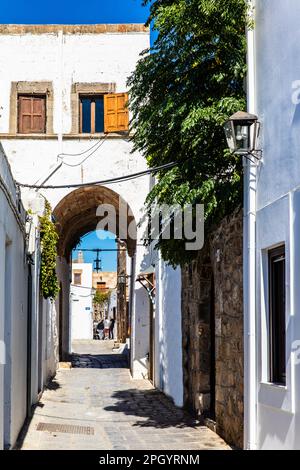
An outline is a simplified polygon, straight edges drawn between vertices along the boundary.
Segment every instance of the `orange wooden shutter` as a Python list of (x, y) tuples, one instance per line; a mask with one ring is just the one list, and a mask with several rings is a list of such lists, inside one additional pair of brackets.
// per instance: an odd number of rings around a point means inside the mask
[(19, 133), (45, 133), (45, 97), (19, 96), (18, 123), (18, 129)]
[(108, 133), (111, 132), (121, 132), (128, 131), (129, 127), (129, 121), (128, 110), (126, 105), (128, 101), (128, 93), (116, 93), (114, 94), (110, 94), (104, 95), (104, 132)]

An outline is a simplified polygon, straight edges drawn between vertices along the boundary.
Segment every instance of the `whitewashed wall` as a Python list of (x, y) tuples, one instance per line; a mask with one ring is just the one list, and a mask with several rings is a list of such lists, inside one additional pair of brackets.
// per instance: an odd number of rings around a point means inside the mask
[(24, 237), (13, 211), (13, 207), (18, 215), (20, 223), (25, 227), (25, 215), (22, 205), (19, 213), (16, 203), (17, 198), (16, 191), (10, 171), (0, 144), (0, 257), (1, 261), (0, 282), (0, 340), (5, 343), (6, 350), (5, 365), (0, 364), (0, 448), (14, 444), (26, 416), (27, 370), (27, 279), (26, 246)]
[[(74, 263), (72, 267), (73, 279), (73, 284), (71, 287), (70, 308), (71, 322), (71, 341), (78, 339), (93, 339), (93, 308), (92, 301), (93, 297), (92, 290), (92, 279), (93, 265), (90, 263)], [(78, 270), (82, 272), (81, 281), (81, 286), (74, 285), (74, 272)]]
[[(140, 265), (140, 271), (146, 273), (154, 268), (155, 280), (154, 331), (154, 371), (153, 384), (167, 395), (171, 397), (177, 406), (183, 406), (183, 379), (182, 356), (182, 325), (181, 302), (181, 268), (174, 269), (163, 261), (158, 251), (154, 249), (155, 241), (143, 255)], [(135, 311), (135, 330), (139, 332), (139, 337), (134, 341), (135, 347), (133, 357), (135, 374), (148, 377), (149, 369), (148, 355), (150, 351), (150, 298), (144, 287), (136, 282)]]
[[(24, 81), (49, 81), (53, 83), (54, 97), (53, 127), (58, 139), (43, 139), (13, 139), (2, 136), (2, 141), (8, 156), (16, 180), (29, 183), (41, 182), (59, 164), (58, 153), (78, 153), (88, 149), (95, 143), (95, 139), (62, 138), (63, 134), (71, 133), (71, 87), (74, 82), (90, 82), (115, 83), (117, 92), (125, 92), (127, 78), (134, 69), (140, 53), (149, 46), (149, 33), (110, 34), (64, 34), (59, 33), (45, 34), (0, 35), (0, 135), (9, 131), (10, 95), (11, 82)], [(48, 184), (83, 183), (133, 173), (147, 168), (146, 161), (137, 153), (131, 153), (133, 144), (126, 139), (114, 136), (108, 138), (101, 148), (92, 156), (82, 163), (83, 157), (65, 157), (64, 162), (71, 164), (80, 164), (75, 167), (64, 166), (48, 180)], [(130, 206), (137, 222), (143, 215), (144, 202), (149, 189), (149, 176), (130, 181), (106, 186), (117, 192)], [(40, 191), (50, 202), (53, 208), (72, 190), (64, 189), (55, 191), (47, 190)], [(142, 310), (145, 293), (136, 288), (133, 301), (138, 311), (132, 310), (132, 317), (135, 325), (135, 312), (139, 316), (146, 316), (148, 312)], [(58, 276), (67, 284), (69, 275), (66, 260), (58, 259)], [(132, 333), (138, 344), (143, 344), (144, 328), (138, 329), (142, 322), (136, 321), (137, 330)], [(138, 246), (136, 274), (140, 273), (144, 249)], [(64, 285), (63, 300), (64, 308), (68, 309), (68, 287)], [(64, 330), (72, 328), (65, 317)], [(70, 351), (70, 344), (62, 346), (64, 351)], [(59, 307), (56, 301), (55, 313)], [(144, 233), (141, 227), (138, 232)], [(136, 345), (132, 344), (132, 351)]]
[[(300, 226), (299, 222), (300, 212), (300, 161), (299, 157), (300, 139), (300, 102), (299, 97), (300, 63), (297, 59), (300, 54), (300, 32), (299, 28), (300, 4), (298, 0), (256, 0), (254, 39), (255, 40), (254, 65), (250, 78), (249, 99), (251, 106), (251, 112), (256, 112), (262, 124), (261, 138), (259, 146), (263, 149), (263, 162), (258, 166), (256, 180), (257, 187), (256, 206), (256, 284), (252, 284), (252, 296), (256, 295), (256, 328), (254, 348), (246, 349), (246, 365), (252, 362), (255, 368), (256, 384), (253, 384), (253, 375), (246, 377), (246, 391), (247, 402), (252, 397), (258, 413), (250, 413), (250, 419), (245, 421), (246, 433), (249, 438), (246, 447), (262, 449), (300, 449), (300, 367), (298, 362), (299, 353), (292, 343), (300, 340), (300, 292), (298, 287), (300, 282), (300, 255), (299, 246)], [(286, 387), (268, 383), (268, 309), (267, 250), (281, 243), (286, 244), (286, 355), (287, 381)], [(246, 182), (246, 202), (249, 198), (248, 189), (253, 183), (253, 170)], [(251, 261), (246, 254), (245, 263), (246, 269)], [(245, 240), (245, 247), (249, 247), (248, 234)], [(249, 323), (246, 310), (246, 328)], [(249, 331), (245, 328), (245, 341)], [(245, 369), (250, 374), (252, 370)]]
[[(137, 280), (138, 274), (144, 272), (145, 268), (149, 262), (146, 249), (138, 245), (135, 260), (136, 268), (134, 273), (132, 273), (132, 284), (129, 288), (133, 288), (134, 293), (133, 298), (133, 312), (131, 320), (132, 328), (132, 342), (131, 346), (132, 372), (134, 378), (148, 378), (148, 368), (147, 355), (149, 352), (149, 340), (150, 336), (149, 325), (150, 320), (149, 313), (149, 298), (145, 289)], [(128, 271), (130, 273), (130, 263), (128, 263)]]
[(31, 404), (37, 403), (39, 394), (43, 389), (45, 384), (55, 375), (57, 366), (58, 356), (58, 313), (58, 303), (53, 303), (49, 300), (44, 299), (40, 290), (40, 277), (41, 249), (39, 227), (39, 216), (44, 214), (45, 199), (37, 192), (33, 190), (23, 192), (22, 199), (25, 209), (28, 213), (26, 228), (28, 235), (27, 250), (27, 254), (30, 258), (32, 277), (31, 308), (31, 333), (32, 337), (31, 342)]
[(52, 81), (54, 89), (54, 133), (69, 133), (71, 129), (71, 103), (70, 96), (72, 83), (81, 82), (87, 82), (116, 83), (116, 92), (125, 92), (127, 78), (134, 69), (140, 53), (149, 46), (149, 33), (138, 33), (116, 34), (112, 33), (100, 34), (67, 34), (63, 35), (59, 33), (45, 34), (0, 35), (1, 52), (0, 57), (0, 65), (1, 106), (0, 133), (7, 133), (9, 128), (9, 101), (11, 81)]
[(183, 381), (182, 358), (182, 327), (181, 304), (181, 272), (180, 268), (174, 269), (170, 266), (166, 265), (160, 257), (156, 265), (156, 287), (155, 344), (155, 382), (156, 386), (173, 399), (177, 406), (183, 406)]
[[(54, 131), (58, 136), (57, 140), (31, 139), (10, 140), (2, 136), (3, 145), (12, 166), (14, 176), (18, 181), (33, 183), (46, 177), (58, 163), (57, 154), (61, 152), (70, 153), (78, 153), (88, 149), (94, 144), (96, 140), (78, 139), (68, 139), (61, 142), (60, 135), (71, 133), (71, 85), (77, 82), (115, 82), (117, 92), (126, 91), (126, 80), (134, 69), (140, 53), (149, 45), (149, 33), (128, 33), (124, 34), (80, 34), (76, 35), (46, 34), (0, 35), (0, 85), (1, 89), (0, 104), (0, 133), (9, 133), (10, 95), (11, 81), (49, 81), (53, 83), (54, 95), (54, 113), (53, 117)], [(125, 138), (109, 138), (100, 149), (84, 163), (74, 168), (65, 166), (49, 180), (49, 184), (60, 184), (66, 182), (85, 182), (133, 172), (145, 169), (147, 164), (139, 154), (131, 154), (132, 146)], [(110, 186), (127, 201), (138, 220), (143, 205), (144, 197), (149, 189), (148, 176), (134, 181)], [(71, 190), (44, 192), (54, 207)], [(76, 164), (83, 161), (82, 157), (65, 157), (66, 163)]]
[[(64, 315), (64, 312), (69, 312), (70, 306), (70, 286), (72, 278), (71, 269), (70, 265), (66, 259), (62, 257), (58, 257), (57, 261), (57, 265), (56, 269), (57, 275), (60, 281), (60, 291), (59, 296), (56, 300), (55, 305), (56, 310), (58, 313), (58, 319), (61, 314), (62, 316), (62, 323), (58, 322), (58, 326), (57, 327), (59, 335), (62, 335), (62, 350), (63, 356), (59, 359), (63, 361), (69, 359), (63, 354), (66, 352), (71, 352), (71, 331), (72, 325), (71, 321), (72, 319), (71, 315)], [(60, 296), (62, 296), (61, 305), (62, 309), (60, 312)], [(62, 333), (66, 331), (70, 333), (67, 336)], [(62, 326), (62, 332), (58, 329)]]
[[(149, 46), (149, 33), (128, 34), (84, 34), (78, 35), (46, 34), (0, 35), (0, 129), (0, 133), (9, 133), (10, 86), (12, 81), (52, 81), (54, 90), (54, 132), (58, 134), (56, 139), (14, 139), (1, 136), (16, 179), (21, 182), (34, 183), (42, 180), (59, 164), (57, 153), (77, 153), (88, 149), (95, 143), (95, 139), (62, 138), (63, 134), (71, 133), (71, 83), (82, 82), (115, 82), (117, 91), (121, 92), (126, 91), (126, 80), (135, 67), (141, 51)], [(158, 272), (159, 284), (158, 288), (160, 299), (157, 303), (157, 328), (156, 332), (157, 370), (157, 386), (173, 397), (176, 403), (180, 405), (182, 400), (180, 285), (180, 275), (168, 268), (165, 272), (161, 262)], [(95, 181), (143, 170), (148, 166), (139, 153), (131, 153), (133, 144), (124, 138), (109, 137), (100, 149), (92, 156), (84, 162), (82, 157), (65, 157), (64, 162), (80, 164), (74, 168), (64, 166), (47, 182), (54, 185), (59, 184)], [(147, 358), (149, 350), (149, 298), (144, 288), (135, 282), (136, 277), (149, 266), (149, 259), (144, 247), (138, 245), (132, 284), (133, 288), (132, 331), (132, 370), (134, 378), (147, 377)], [(131, 208), (137, 223), (143, 215), (144, 202), (150, 188), (150, 180), (147, 176), (131, 181), (107, 186), (122, 196)], [(66, 310), (68, 307), (69, 289), (67, 285), (70, 275), (66, 260), (58, 259), (58, 272), (60, 279), (64, 281), (63, 303)], [(71, 190), (42, 190), (54, 208)], [(64, 351), (71, 351), (70, 344), (63, 347)], [(138, 230), (140, 237), (144, 232), (143, 225)], [(52, 314), (57, 316), (58, 301)], [(65, 324), (64, 328), (71, 329), (71, 324)], [(172, 311), (170, 316), (168, 303)], [(52, 346), (57, 349), (55, 341)], [(165, 282), (166, 290), (162, 287)]]

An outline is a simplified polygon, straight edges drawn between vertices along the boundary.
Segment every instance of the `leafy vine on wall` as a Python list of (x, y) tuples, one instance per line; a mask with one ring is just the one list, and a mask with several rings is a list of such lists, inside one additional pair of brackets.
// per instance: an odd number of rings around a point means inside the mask
[(59, 291), (59, 285), (56, 273), (57, 246), (59, 237), (55, 225), (51, 219), (51, 207), (48, 201), (46, 201), (45, 206), (44, 215), (39, 218), (40, 226), (41, 254), (40, 287), (44, 298), (47, 299), (55, 300)]

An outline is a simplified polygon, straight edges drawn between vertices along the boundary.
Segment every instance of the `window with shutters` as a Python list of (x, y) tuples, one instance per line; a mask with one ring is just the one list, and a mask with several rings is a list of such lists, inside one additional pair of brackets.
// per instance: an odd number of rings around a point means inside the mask
[(80, 133), (87, 133), (91, 134), (104, 132), (104, 102), (103, 95), (90, 95), (84, 96), (80, 95)]
[(111, 94), (104, 95), (104, 124), (105, 132), (124, 132), (128, 131), (129, 127), (129, 121), (127, 104), (128, 100), (128, 93), (115, 93)]
[(18, 95), (18, 132), (22, 134), (35, 134), (33, 133), (41, 134), (46, 133), (46, 95)]
[(79, 98), (80, 103), (79, 124), (80, 133), (94, 134), (96, 133), (123, 132), (127, 132), (129, 128), (129, 122), (127, 105), (128, 97), (127, 93), (111, 93), (113, 94), (93, 95), (80, 95)]

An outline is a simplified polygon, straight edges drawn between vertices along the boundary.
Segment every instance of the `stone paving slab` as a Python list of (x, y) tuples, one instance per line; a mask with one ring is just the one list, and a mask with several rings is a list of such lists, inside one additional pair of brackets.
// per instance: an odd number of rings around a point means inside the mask
[[(206, 427), (200, 425), (187, 413), (174, 405), (170, 399), (152, 387), (149, 381), (132, 379), (128, 370), (126, 356), (113, 351), (113, 341), (81, 341), (74, 344), (73, 369), (60, 369), (36, 408), (32, 419), (20, 443), (19, 449), (54, 450), (58, 449), (103, 450), (188, 450), (230, 449), (222, 439)], [(38, 423), (67, 425), (69, 431), (70, 425), (93, 429), (93, 434), (79, 434), (57, 431), (38, 431)]]

